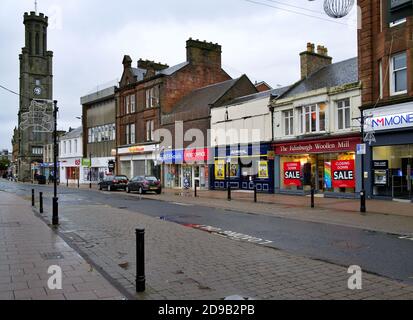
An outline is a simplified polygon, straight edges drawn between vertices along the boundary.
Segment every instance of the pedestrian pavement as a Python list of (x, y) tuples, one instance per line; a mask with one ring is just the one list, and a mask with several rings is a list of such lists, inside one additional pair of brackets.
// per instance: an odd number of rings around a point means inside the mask
[[(254, 203), (254, 192), (232, 190), (232, 201), (227, 201), (227, 192), (222, 191), (202, 190), (197, 190), (197, 198), (195, 198), (193, 190), (170, 189), (163, 189), (162, 195), (149, 194), (143, 195), (143, 197), (162, 201), (195, 204), (210, 207), (237, 211), (249, 213), (264, 214), (306, 221), (344, 226), (411, 237), (413, 233), (413, 204), (393, 201), (375, 200), (367, 200), (367, 214), (360, 214), (360, 201), (355, 199), (344, 199), (315, 197), (315, 208), (311, 209), (311, 199), (307, 196), (301, 196), (274, 194), (258, 194), (258, 202)], [(89, 184), (80, 185), (79, 189), (89, 189)], [(97, 184), (92, 184), (92, 190), (98, 190)], [(69, 188), (78, 189), (77, 185), (71, 184)], [(66, 184), (59, 187), (66, 188)]]
[[(121, 300), (126, 298), (118, 290), (73, 249), (53, 230), (33, 212), (28, 201), (23, 200), (15, 195), (0, 191), (0, 300)], [(49, 287), (48, 283), (53, 274), (48, 273), (50, 266), (57, 266), (61, 268), (62, 274), (62, 290), (54, 290)]]
[[(155, 218), (139, 213), (104, 205), (80, 204), (60, 207), (61, 224), (59, 229), (83, 254), (87, 256), (117, 283), (141, 300), (221, 300), (229, 296), (237, 295), (259, 300), (335, 300), (382, 299), (413, 300), (413, 286), (365, 272), (362, 278), (362, 290), (349, 290), (348, 283), (351, 275), (348, 271), (349, 266), (342, 266), (278, 250), (238, 239), (230, 239), (211, 232), (207, 232)], [(144, 228), (146, 232), (145, 244), (147, 289), (145, 293), (135, 294), (136, 247), (135, 228)], [(44, 217), (50, 217), (50, 212), (46, 212)]]
[[(299, 299), (320, 300), (382, 299), (413, 300), (413, 286), (364, 272), (362, 278), (362, 290), (350, 290), (348, 286), (349, 279), (348, 266), (342, 266), (293, 254), (241, 240), (230, 239), (211, 232), (206, 232), (148, 216), (143, 214), (99, 204), (77, 204), (69, 206), (61, 205), (59, 233), (73, 247), (93, 265), (98, 266), (112, 285), (127, 290), (128, 294), (142, 300), (221, 300), (229, 296), (238, 295), (254, 299), (291, 300)], [(144, 228), (146, 232), (146, 249), (147, 291), (141, 294), (135, 294), (136, 247), (135, 228)], [(67, 264), (77, 270), (63, 271), (70, 278), (89, 279), (82, 274), (84, 269), (75, 268), (76, 262), (84, 265), (83, 261), (63, 243), (58, 249), (67, 259)], [(34, 243), (39, 234), (53, 239), (52, 244), (60, 238), (54, 233), (50, 234), (44, 230), (38, 231), (37, 226), (29, 229), (23, 234), (18, 234), (21, 242), (26, 239), (25, 244)], [(4, 203), (2, 198), (2, 212), (18, 212), (22, 208), (29, 213), (28, 202), (13, 196), (12, 200)], [(88, 290), (98, 297), (97, 288), (82, 284), (73, 286), (75, 291)], [(18, 263), (35, 264), (37, 257), (32, 255)], [(16, 220), (20, 215), (13, 216), (13, 218), (3, 219), (6, 224)], [(41, 215), (42, 219), (50, 219), (50, 210)], [(27, 223), (32, 226), (43, 222), (33, 216), (36, 222)], [(34, 235), (24, 235), (31, 230), (36, 231)], [(60, 248), (69, 250), (73, 255), (61, 250)], [(53, 247), (46, 251), (58, 250)], [(7, 287), (8, 295), (12, 288)], [(5, 267), (7, 273), (12, 269)], [(6, 241), (10, 246), (13, 241)], [(28, 250), (30, 255), (34, 250)]]

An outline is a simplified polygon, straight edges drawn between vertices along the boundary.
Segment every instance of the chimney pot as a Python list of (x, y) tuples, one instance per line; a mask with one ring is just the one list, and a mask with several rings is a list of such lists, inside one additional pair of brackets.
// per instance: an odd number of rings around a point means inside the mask
[(307, 51), (300, 54), (301, 60), (301, 78), (304, 79), (308, 77), (315, 72), (328, 65), (332, 64), (332, 58), (328, 56), (328, 52), (327, 48), (321, 45), (317, 45), (317, 54), (312, 50), (309, 49), (316, 47), (314, 44), (308, 43), (307, 46)]

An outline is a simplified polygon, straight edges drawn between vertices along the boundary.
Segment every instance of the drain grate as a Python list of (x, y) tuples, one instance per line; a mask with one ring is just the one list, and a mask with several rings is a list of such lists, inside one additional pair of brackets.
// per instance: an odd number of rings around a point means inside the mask
[(21, 226), (20, 222), (8, 222), (6, 223), (0, 223), (0, 228), (14, 228), (21, 227)]
[(50, 253), (44, 253), (40, 254), (41, 258), (44, 260), (60, 260), (64, 259), (64, 257), (62, 253), (58, 252), (54, 252)]

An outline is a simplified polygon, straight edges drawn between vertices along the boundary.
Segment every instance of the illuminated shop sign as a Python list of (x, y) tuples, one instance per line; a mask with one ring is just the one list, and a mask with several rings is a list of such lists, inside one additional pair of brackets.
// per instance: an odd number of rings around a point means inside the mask
[(377, 131), (384, 130), (411, 127), (413, 126), (413, 112), (408, 112), (410, 113), (405, 113), (390, 115), (374, 117), (367, 120), (367, 128), (371, 127), (371, 130)]
[(332, 140), (322, 140), (307, 142), (301, 142), (293, 143), (278, 145), (275, 147), (277, 155), (302, 154), (311, 153), (323, 153), (336, 152), (355, 151), (358, 143), (360, 143), (360, 138), (342, 138), (344, 139)]

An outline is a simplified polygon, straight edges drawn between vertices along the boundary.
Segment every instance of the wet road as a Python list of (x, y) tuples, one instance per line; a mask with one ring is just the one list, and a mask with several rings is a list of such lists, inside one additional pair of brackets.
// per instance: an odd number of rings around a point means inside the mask
[[(284, 250), (291, 253), (331, 262), (345, 266), (357, 265), (361, 266), (363, 270), (408, 283), (413, 285), (413, 241), (408, 239), (400, 239), (400, 236), (377, 232), (366, 231), (361, 229), (318, 223), (300, 221), (264, 215), (250, 214), (227, 210), (158, 201), (155, 194), (152, 199), (140, 199), (121, 192), (111, 193), (86, 190), (78, 190), (61, 188), (59, 198), (60, 206), (76, 205), (80, 203), (84, 205), (97, 205), (102, 204), (137, 212), (150, 216), (186, 225), (204, 225), (245, 235), (240, 237), (275, 248)], [(22, 196), (30, 196), (32, 186), (11, 183), (0, 180), (0, 190), (12, 192)], [(48, 186), (36, 186), (36, 190), (48, 193), (52, 192), (52, 188)], [(51, 208), (50, 194), (45, 200), (45, 210), (49, 213)]]

